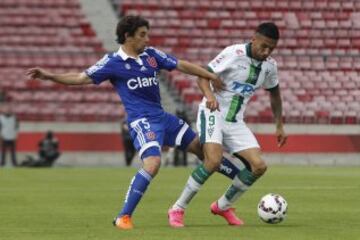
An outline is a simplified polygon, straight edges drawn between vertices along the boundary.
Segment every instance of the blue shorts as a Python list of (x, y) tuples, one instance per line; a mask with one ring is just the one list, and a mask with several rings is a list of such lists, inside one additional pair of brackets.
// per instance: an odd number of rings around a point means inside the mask
[[(196, 137), (196, 133), (190, 128), (188, 124), (181, 119), (171, 114), (165, 112), (162, 116), (154, 118), (141, 118), (133, 121), (129, 123), (129, 128), (130, 134), (133, 140), (133, 144), (138, 152), (141, 159), (145, 158), (149, 156), (160, 156), (162, 146), (168, 146), (172, 147), (177, 146), (180, 150), (185, 150), (188, 146)], [(143, 153), (149, 149), (145, 154)], [(157, 151), (150, 151), (155, 149)]]

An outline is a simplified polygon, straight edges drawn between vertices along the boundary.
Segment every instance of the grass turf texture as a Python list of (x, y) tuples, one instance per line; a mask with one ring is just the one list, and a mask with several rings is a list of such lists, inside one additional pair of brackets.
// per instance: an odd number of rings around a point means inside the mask
[[(223, 193), (230, 180), (216, 173), (205, 185), (201, 191), (193, 200), (185, 215), (187, 227), (183, 229), (171, 229), (167, 223), (167, 210), (179, 195), (191, 170), (186, 168), (164, 168), (154, 180), (138, 207), (133, 219), (136, 228), (131, 231), (120, 231), (112, 226), (111, 221), (121, 207), (128, 184), (136, 169), (117, 168), (109, 169), (104, 168), (44, 169), (0, 169), (0, 240), (25, 240), (103, 239), (162, 239), (204, 239), (208, 240), (231, 239), (275, 239), (310, 240), (335, 239), (360, 239), (359, 203), (360, 195), (360, 168), (307, 167), (271, 166), (265, 176), (247, 193), (236, 203), (237, 211), (247, 224), (242, 227), (229, 227), (221, 217), (210, 215), (209, 205)], [(262, 196), (270, 192), (275, 192), (284, 196), (289, 205), (288, 217), (283, 223), (276, 225), (264, 224), (258, 217), (256, 211), (257, 203)]]

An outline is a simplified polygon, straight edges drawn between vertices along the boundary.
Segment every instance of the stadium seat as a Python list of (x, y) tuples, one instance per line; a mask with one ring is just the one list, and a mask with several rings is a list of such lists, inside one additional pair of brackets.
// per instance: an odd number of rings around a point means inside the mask
[[(5, 0), (0, 2), (0, 20), (2, 27), (0, 34), (0, 67), (0, 89), (5, 90), (8, 102), (6, 104), (13, 106), (22, 121), (29, 120), (33, 121), (54, 120), (71, 120), (71, 115), (67, 115), (69, 106), (84, 101), (95, 101), (105, 104), (111, 103), (108, 87), (93, 88), (94, 93), (87, 93), (80, 91), (74, 91), (70, 88), (65, 88), (61, 85), (49, 82), (26, 79), (25, 70), (30, 67), (39, 66), (59, 72), (70, 71), (81, 71), (93, 64), (103, 55), (104, 50), (89, 22), (81, 10), (79, 1), (57, 0), (48, 1), (30, 0)], [(78, 114), (76, 120), (82, 120), (82, 115)], [(108, 116), (114, 119), (113, 113)]]
[[(281, 0), (249, 0), (241, 1), (229, 0), (179, 1), (163, 0), (112, 0), (120, 14), (141, 14), (151, 21), (151, 44), (180, 58), (184, 58), (198, 64), (205, 65), (226, 46), (251, 39), (255, 27), (262, 21), (273, 21), (280, 27), (281, 37), (277, 49), (273, 54), (278, 63), (280, 84), (285, 105), (290, 111), (285, 111), (285, 115), (293, 122), (314, 123), (354, 124), (359, 122), (359, 110), (352, 102), (360, 102), (359, 81), (360, 62), (358, 58), (360, 46), (360, 2), (355, 0), (344, 1), (326, 0), (295, 1)], [(58, 71), (83, 70), (97, 61), (103, 54), (104, 50), (80, 7), (79, 1), (55, 0), (50, 1), (30, 0), (2, 0), (0, 4), (0, 21), (2, 25), (0, 32), (0, 52), (3, 56), (0, 60), (0, 88), (7, 91), (11, 104), (17, 104), (27, 99), (33, 102), (36, 108), (52, 102), (51, 97), (55, 98), (65, 105), (61, 107), (61, 118), (80, 119), (84, 116), (89, 120), (91, 114), (98, 106), (87, 109), (83, 106), (76, 107), (80, 113), (69, 112), (66, 103), (91, 103), (98, 102), (111, 104), (119, 101), (117, 96), (110, 93), (110, 85), (102, 85), (93, 93), (88, 94), (87, 87), (82, 90), (66, 90), (60, 85), (47, 82), (32, 81), (24, 78), (23, 69), (36, 65)], [(194, 79), (184, 75), (170, 73), (169, 86), (176, 89), (181, 99), (193, 108), (201, 100), (201, 95), (195, 86)], [(269, 98), (260, 92), (250, 102), (255, 108), (249, 114), (247, 120), (257, 122), (271, 122), (269, 111), (262, 106)], [(21, 116), (35, 119), (37, 113), (47, 119), (58, 119), (48, 113), (53, 107), (48, 105), (43, 109), (29, 111), (24, 107), (18, 109), (25, 111)], [(115, 117), (107, 107), (101, 107), (101, 119)], [(348, 111), (339, 111), (344, 105)], [(343, 114), (341, 119), (339, 112)]]

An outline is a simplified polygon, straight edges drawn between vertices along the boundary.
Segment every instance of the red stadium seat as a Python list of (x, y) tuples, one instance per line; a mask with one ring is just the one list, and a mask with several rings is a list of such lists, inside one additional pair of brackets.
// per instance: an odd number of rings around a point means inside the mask
[[(251, 1), (219, 0), (189, 1), (153, 0), (120, 1), (112, 0), (122, 13), (141, 14), (151, 21), (151, 44), (177, 56), (205, 66), (223, 48), (229, 45), (250, 40), (255, 27), (262, 21), (273, 21), (280, 27), (281, 37), (277, 49), (273, 54), (278, 63), (280, 84), (283, 89), (284, 105), (290, 110), (294, 105), (294, 112), (288, 111), (284, 113), (288, 116), (291, 112), (291, 121), (310, 123), (316, 122), (327, 123), (353, 123), (358, 121), (359, 116), (352, 113), (360, 110), (350, 103), (360, 101), (359, 78), (360, 62), (358, 58), (360, 46), (360, 3), (355, 0), (344, 1), (328, 0), (295, 1), (281, 0), (255, 0)], [(27, 68), (35, 65), (61, 71), (81, 71), (93, 64), (103, 55), (104, 49), (96, 37), (92, 27), (81, 10), (79, 1), (57, 0), (50, 1), (30, 0), (2, 0), (0, 4), (0, 21), (2, 25), (0, 32), (0, 52), (3, 56), (0, 60), (1, 73), (0, 87), (9, 91), (9, 97), (14, 104), (29, 98), (36, 106), (53, 101), (48, 96), (58, 99), (60, 103), (99, 102), (113, 103), (118, 101), (118, 97), (110, 94), (110, 85), (102, 85), (93, 93), (74, 91), (68, 91), (60, 85), (47, 82), (29, 81), (24, 77), (23, 71), (13, 71), (19, 68)], [(202, 97), (194, 86), (194, 79), (178, 75), (170, 74), (171, 86), (176, 88), (184, 101), (195, 105)], [(101, 119), (114, 117), (108, 107), (91, 107), (85, 110), (85, 106), (78, 106), (79, 113), (69, 112), (67, 107), (61, 106), (61, 119), (69, 115), (71, 119), (81, 119), (84, 115), (88, 120), (92, 111), (100, 110)], [(251, 101), (255, 108), (248, 118), (255, 122), (272, 121), (268, 110), (261, 107), (268, 98), (260, 92)], [(49, 113), (53, 106), (47, 105), (40, 111), (25, 111), (23, 115), (35, 120), (37, 114), (48, 119), (57, 119), (56, 115), (51, 116)], [(343, 121), (334, 113), (330, 114), (331, 108), (338, 109), (345, 106), (350, 111), (343, 111)], [(33, 97), (29, 95), (29, 90), (34, 91)], [(331, 106), (339, 101), (346, 105), (338, 104)], [(259, 116), (255, 117), (257, 111)]]
[[(64, 87), (55, 83), (29, 80), (25, 77), (25, 69), (31, 67), (38, 66), (62, 72), (67, 71), (82, 71), (87, 67), (95, 63), (100, 57), (98, 51), (103, 52), (102, 44), (98, 41), (92, 28), (82, 12), (78, 1), (58, 0), (47, 1), (31, 0), (14, 0), (10, 1), (6, 0), (0, 2), (0, 21), (2, 25), (2, 31), (0, 31), (0, 53), (4, 54), (0, 61), (1, 71), (0, 88), (6, 90), (9, 97), (10, 104), (17, 106), (16, 111), (23, 120), (57, 120), (56, 112), (61, 112), (60, 119), (67, 120), (67, 112), (54, 101), (69, 103), (83, 101), (83, 92), (73, 92), (68, 89), (63, 93)], [(95, 92), (95, 99), (104, 102), (110, 101), (107, 94), (103, 94), (104, 88), (99, 88), (100, 93)], [(24, 105), (23, 102), (28, 102), (32, 105)], [(3, 76), (10, 76), (7, 81)], [(2, 42), (6, 47), (1, 47)]]

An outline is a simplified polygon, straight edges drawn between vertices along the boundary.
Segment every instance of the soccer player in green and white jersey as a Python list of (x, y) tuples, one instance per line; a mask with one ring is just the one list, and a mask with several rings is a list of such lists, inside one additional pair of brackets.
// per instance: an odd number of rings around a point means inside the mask
[(199, 79), (198, 83), (205, 97), (199, 107), (197, 125), (203, 147), (205, 162), (197, 167), (191, 174), (181, 195), (168, 212), (169, 224), (173, 227), (183, 227), (184, 210), (204, 183), (219, 166), (223, 153), (223, 149), (232, 154), (243, 162), (245, 166), (236, 176), (227, 190), (218, 200), (211, 204), (211, 213), (221, 216), (231, 225), (241, 226), (244, 222), (236, 216), (232, 204), (261, 176), (265, 173), (267, 167), (261, 156), (260, 147), (255, 137), (243, 121), (243, 116), (247, 102), (258, 88), (264, 88), (270, 92), (270, 101), (275, 120), (277, 141), (279, 148), (285, 144), (287, 137), (283, 128), (282, 115), (282, 104), (279, 86), (276, 61), (269, 56), (276, 46), (279, 38), (279, 32), (277, 27), (274, 23), (268, 22), (259, 25), (250, 43), (233, 45), (226, 48), (214, 59), (208, 64), (209, 70), (218, 75), (224, 84), (223, 89), (212, 91), (210, 84), (204, 79)]

